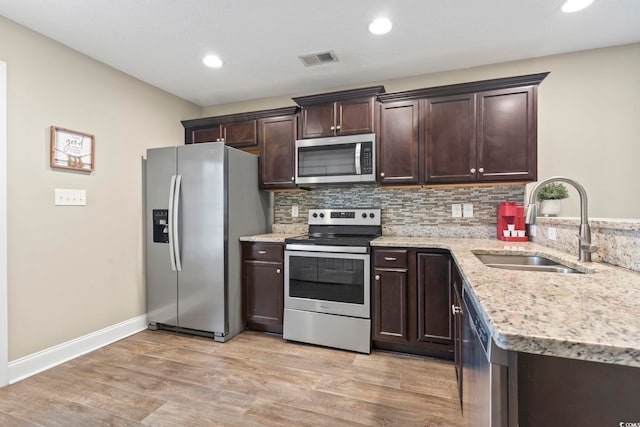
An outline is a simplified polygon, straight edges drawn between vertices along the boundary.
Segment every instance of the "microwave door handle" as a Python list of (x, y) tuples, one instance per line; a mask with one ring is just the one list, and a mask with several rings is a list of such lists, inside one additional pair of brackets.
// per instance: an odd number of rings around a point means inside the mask
[(356, 143), (355, 152), (355, 167), (356, 175), (361, 175), (361, 158), (360, 160), (361, 154), (361, 143)]

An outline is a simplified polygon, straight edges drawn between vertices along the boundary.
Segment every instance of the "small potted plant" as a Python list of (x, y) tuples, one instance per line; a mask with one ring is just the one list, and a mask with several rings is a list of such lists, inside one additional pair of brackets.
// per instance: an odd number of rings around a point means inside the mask
[(566, 187), (561, 183), (550, 183), (542, 187), (541, 187), (537, 195), (537, 199), (540, 203), (540, 213), (545, 216), (555, 216), (559, 214), (561, 209), (561, 205), (560, 201), (568, 197), (568, 192)]

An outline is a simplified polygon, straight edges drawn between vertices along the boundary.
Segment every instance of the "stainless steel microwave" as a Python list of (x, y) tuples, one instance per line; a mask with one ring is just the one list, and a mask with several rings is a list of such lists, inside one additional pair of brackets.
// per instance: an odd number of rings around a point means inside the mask
[(295, 184), (341, 183), (354, 182), (375, 182), (376, 177), (375, 173), (376, 155), (375, 133), (365, 134), (310, 139), (296, 140), (295, 147)]

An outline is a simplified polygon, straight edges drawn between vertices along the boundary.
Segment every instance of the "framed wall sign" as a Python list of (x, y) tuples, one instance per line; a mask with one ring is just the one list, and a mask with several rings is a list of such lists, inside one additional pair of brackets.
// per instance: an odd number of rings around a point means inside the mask
[(50, 151), (50, 163), (51, 167), (63, 168), (90, 172), (94, 170), (95, 166), (94, 152), (95, 148), (95, 139), (94, 135), (63, 128), (55, 126), (51, 126)]

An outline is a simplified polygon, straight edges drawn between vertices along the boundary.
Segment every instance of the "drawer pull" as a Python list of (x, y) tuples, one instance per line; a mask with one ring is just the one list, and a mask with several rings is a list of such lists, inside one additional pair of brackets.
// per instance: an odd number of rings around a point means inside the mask
[(380, 280), (380, 275), (375, 275), (375, 280), (378, 280), (376, 281)]
[(276, 268), (276, 273), (279, 274), (280, 274), (281, 271), (279, 267), (277, 270)]
[(259, 250), (258, 253), (264, 255), (262, 254), (266, 254), (268, 252), (264, 250)]
[(385, 261), (395, 261), (398, 259), (395, 257), (385, 257), (385, 259), (384, 257)]

